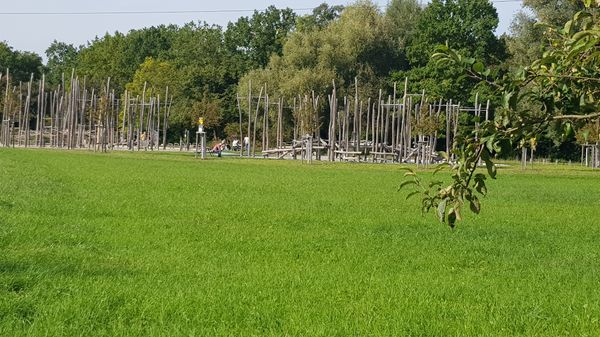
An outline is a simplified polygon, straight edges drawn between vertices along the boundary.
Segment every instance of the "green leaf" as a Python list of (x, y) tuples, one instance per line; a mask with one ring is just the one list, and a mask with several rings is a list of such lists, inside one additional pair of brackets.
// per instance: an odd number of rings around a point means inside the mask
[(470, 208), (475, 214), (479, 214), (480, 212), (480, 203), (477, 197), (473, 195), (470, 201)]
[(497, 153), (501, 153), (502, 151), (502, 149), (501, 142), (499, 141), (495, 142), (494, 142), (493, 146), (493, 150)]
[(573, 23), (573, 20), (570, 20), (566, 22), (563, 29), (563, 32), (567, 34), (570, 34)]
[(488, 159), (489, 160), (485, 161), (486, 167), (489, 175), (492, 179), (496, 179), (497, 171), (497, 169), (495, 165), (492, 161)]
[[(585, 11), (578, 11), (574, 16), (573, 21), (579, 21), (585, 18), (591, 17), (591, 14)], [(585, 0), (586, 3), (590, 3), (591, 5), (591, 0)]]
[(506, 109), (510, 109), (511, 107), (511, 101), (514, 94), (513, 92), (507, 92), (503, 94), (502, 99), (502, 103), (504, 108)]
[(487, 149), (484, 149), (481, 154), (481, 158), (485, 163), (488, 174), (492, 179), (496, 179), (497, 169), (494, 163), (491, 161), (490, 154)]
[(479, 61), (478, 61), (474, 63), (472, 67), (474, 71), (478, 73), (482, 73), (484, 71), (485, 67), (483, 63)]
[(407, 180), (409, 181), (405, 181), (401, 183), (398, 189), (399, 190), (400, 190), (406, 186), (411, 185), (417, 185), (417, 182), (413, 180)]
[(408, 167), (401, 167), (398, 169), (414, 173), (416, 172), (412, 169)]
[(410, 193), (406, 196), (406, 200), (407, 200), (413, 196), (420, 193), (420, 191), (414, 191)]
[(507, 127), (510, 123), (510, 120), (508, 114), (507, 114), (505, 115), (504, 115), (502, 119), (502, 123), (503, 127)]
[(486, 195), (487, 193), (487, 189), (485, 184), (486, 176), (483, 174), (480, 173), (476, 174), (474, 178), (475, 184), (474, 186), (476, 191), (479, 193), (483, 195)]
[(444, 199), (438, 204), (437, 212), (439, 221), (443, 223), (445, 222), (445, 214), (447, 202), (448, 198)]
[(437, 46), (436, 49), (439, 53), (443, 53), (448, 51), (449, 49), (448, 45), (444, 44), (441, 44)]
[(447, 55), (445, 52), (439, 52), (432, 54), (431, 58), (435, 60), (442, 61), (442, 60), (446, 60), (448, 56)]
[(494, 135), (493, 135), (489, 137), (486, 142), (486, 146), (488, 150), (490, 153), (494, 151), (494, 142), (495, 138)]
[(453, 61), (457, 63), (459, 63), (461, 58), (459, 54), (455, 51), (452, 49), (448, 49), (448, 58)]
[(440, 186), (444, 183), (441, 181), (433, 181), (429, 183), (429, 188), (431, 188), (435, 186)]
[(589, 31), (581, 31), (573, 35), (572, 40), (575, 42), (577, 42), (587, 36), (591, 35), (591, 32)]

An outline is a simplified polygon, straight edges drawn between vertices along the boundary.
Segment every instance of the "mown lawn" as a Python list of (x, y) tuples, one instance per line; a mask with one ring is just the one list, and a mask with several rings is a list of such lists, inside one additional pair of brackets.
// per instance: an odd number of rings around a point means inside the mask
[(130, 153), (95, 154), (86, 152), (0, 149), (0, 336), (160, 336), (520, 336), (600, 336), (600, 173), (578, 167), (542, 166), (523, 172), (519, 169), (500, 169), (498, 181), (489, 181), (490, 195), (484, 199), (481, 216), (468, 215), (454, 232), (436, 222), (434, 215), (421, 216), (417, 200), (404, 200), (405, 192), (396, 192), (403, 173), (397, 165), (332, 164), (219, 158), (201, 161), (184, 154)]

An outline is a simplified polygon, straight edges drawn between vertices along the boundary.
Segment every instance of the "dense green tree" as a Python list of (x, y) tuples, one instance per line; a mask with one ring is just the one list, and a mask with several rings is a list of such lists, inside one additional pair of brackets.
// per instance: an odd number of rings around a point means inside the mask
[(272, 54), (281, 55), (283, 46), (286, 40), (288, 33), (295, 28), (296, 15), (290, 8), (282, 9), (278, 9), (274, 6), (270, 6), (263, 12), (255, 11), (251, 18), (243, 17), (239, 19), (234, 23), (229, 23), (225, 35), (225, 43), (231, 52), (238, 52), (245, 56), (245, 59), (249, 67), (248, 69), (266, 66)]
[(333, 21), (337, 19), (341, 14), (344, 8), (343, 6), (339, 5), (330, 6), (326, 3), (323, 3), (313, 9), (312, 13), (308, 15), (301, 16), (297, 18), (296, 29), (300, 31), (320, 30), (325, 28)]
[(392, 0), (389, 4), (386, 10), (386, 15), (390, 29), (391, 36), (395, 42), (396, 48), (403, 50), (409, 43), (415, 35), (420, 16), (423, 10), (423, 8), (420, 2), (416, 0)]
[(445, 44), (452, 48), (459, 50), (468, 56), (484, 60), (489, 63), (497, 63), (504, 60), (506, 54), (503, 43), (494, 34), (499, 21), (496, 9), (490, 1), (486, 0), (433, 0), (423, 11), (419, 18), (414, 41), (409, 48), (409, 58), (412, 66), (425, 66), (429, 61), (429, 57), (438, 45)]
[(47, 49), (45, 53), (47, 58), (47, 62), (46, 66), (47, 70), (47, 80), (50, 85), (56, 85), (61, 84), (63, 76), (68, 77), (73, 70), (77, 68), (78, 49), (72, 45), (54, 40), (52, 44)]
[(205, 91), (213, 93), (221, 93), (225, 91), (227, 86), (236, 82), (230, 79), (227, 68), (228, 52), (223, 46), (223, 33), (220, 27), (201, 23), (188, 23), (180, 29), (173, 41), (172, 47), (168, 54), (168, 59), (172, 60), (177, 70), (176, 76), (181, 85), (183, 96), (190, 98), (200, 98)]
[(139, 67), (136, 71), (131, 82), (126, 85), (126, 89), (133, 95), (142, 95), (144, 88), (146, 88), (146, 95), (161, 95), (164, 99), (168, 86), (169, 95), (179, 96), (179, 84), (176, 77), (172, 75), (176, 73), (175, 68), (171, 62), (167, 61), (159, 61), (149, 56)]
[(177, 26), (159, 26), (130, 31), (127, 35), (117, 32), (112, 35), (107, 33), (101, 38), (97, 37), (86, 46), (80, 50), (77, 62), (79, 76), (86, 76), (91, 84), (98, 85), (110, 77), (112, 85), (117, 91), (122, 91), (127, 83), (130, 82), (139, 65), (143, 63), (146, 57), (160, 58), (171, 49), (172, 41), (177, 32)]
[[(266, 83), (270, 95), (290, 97), (314, 91), (323, 97), (330, 92), (334, 79), (340, 94), (353, 94), (354, 79), (358, 78), (361, 97), (373, 97), (391, 81), (402, 81), (408, 76), (412, 91), (424, 90), (430, 95), (448, 97), (465, 101), (472, 98), (476, 81), (461, 74), (459, 68), (441, 67), (429, 62), (429, 56), (437, 44), (446, 44), (469, 57), (475, 57), (496, 66), (505, 58), (504, 44), (493, 33), (498, 21), (494, 7), (488, 0), (434, 0), (425, 7), (415, 0), (392, 0), (384, 14), (372, 1), (360, 0), (346, 7), (321, 4), (309, 14), (299, 17), (289, 8), (279, 9), (273, 6), (231, 23), (225, 29), (204, 23), (190, 23), (183, 26), (158, 26), (129, 31), (125, 34), (117, 32), (96, 38), (81, 48), (55, 41), (47, 50), (49, 83), (57, 85), (65, 72), (67, 80), (73, 67), (80, 78), (85, 76), (87, 86), (100, 87), (110, 76), (112, 88), (119, 92), (126, 90), (140, 94), (145, 82), (148, 90), (163, 94), (167, 84), (175, 97), (173, 109), (173, 131), (192, 127), (199, 109), (209, 110), (216, 116), (212, 127), (220, 137), (225, 125), (238, 121), (237, 94), (243, 95), (251, 79), (255, 89)], [(29, 71), (21, 71), (11, 64), (21, 78), (28, 79)], [(3, 54), (14, 56), (11, 49)], [(532, 7), (540, 1), (531, 0)]]
[(93, 86), (99, 87), (105, 83), (110, 77), (112, 86), (118, 91), (122, 91), (133, 75), (138, 65), (132, 65), (127, 63), (127, 59), (125, 55), (125, 36), (117, 31), (114, 35), (106, 34), (101, 38), (97, 37), (86, 46), (81, 49), (77, 61), (78, 66), (77, 73), (80, 77), (86, 77), (87, 83)]
[[(544, 51), (548, 49), (549, 35), (544, 27), (548, 26), (556, 28), (562, 28), (566, 22), (570, 20), (577, 11), (583, 9), (584, 4), (580, 1), (546, 0), (526, 0), (523, 4), (527, 11), (521, 11), (516, 14), (511, 25), (511, 31), (507, 39), (507, 45), (511, 56), (508, 65), (516, 69), (520, 66), (529, 64), (543, 56)], [(537, 138), (538, 146), (536, 151), (539, 155), (563, 159), (576, 159), (577, 154), (573, 154), (572, 148), (575, 144), (574, 139), (564, 140), (557, 136), (562, 132), (549, 125), (544, 132), (540, 132)], [(540, 108), (531, 105), (528, 109), (535, 110)], [(537, 25), (542, 21), (544, 25)], [(589, 9), (595, 12), (596, 9)]]
[(43, 66), (41, 57), (35, 53), (20, 51), (16, 51), (4, 42), (0, 42), (0, 71), (5, 74), (7, 68), (9, 69), (13, 82), (21, 81), (25, 82), (29, 80), (32, 73), (36, 79), (40, 77), (43, 70)]
[(585, 8), (583, 1), (573, 0), (523, 0), (523, 7), (531, 11), (536, 19), (537, 20), (556, 27), (562, 27), (564, 23), (571, 19), (575, 13)]
[(373, 95), (396, 64), (392, 44), (384, 17), (373, 3), (365, 1), (344, 8), (340, 16), (323, 29), (298, 30), (290, 35), (284, 47), (282, 57), (274, 56), (266, 69), (252, 72), (240, 81), (240, 86), (246, 86), (251, 78), (256, 85), (268, 84), (270, 92), (276, 91), (283, 96), (290, 97), (300, 94), (307, 94), (314, 90), (317, 94), (326, 95), (330, 89), (334, 79), (337, 83), (338, 87), (342, 91), (353, 86), (355, 77), (359, 78), (362, 90), (368, 95)]
[(527, 64), (542, 56), (543, 51), (542, 46), (539, 42), (546, 39), (543, 28), (536, 25), (537, 22), (544, 22), (544, 24), (559, 27), (563, 26), (575, 13), (583, 8), (583, 2), (579, 1), (555, 0), (525, 0), (522, 5), (526, 10), (519, 11), (515, 16), (511, 24), (510, 34), (507, 39), (507, 43), (508, 49), (511, 55), (510, 65), (515, 66)]
[(162, 25), (154, 27), (149, 27), (137, 30), (131, 30), (126, 36), (125, 53), (131, 60), (127, 62), (137, 66), (143, 62), (149, 56), (155, 59), (160, 59), (171, 49), (174, 38), (179, 28), (174, 25)]
[(462, 71), (456, 67), (440, 66), (430, 60), (430, 55), (438, 45), (447, 45), (459, 51), (466, 56), (483, 60), (489, 64), (499, 66), (507, 57), (506, 48), (504, 42), (493, 34), (498, 24), (498, 18), (496, 10), (489, 0), (434, 0), (419, 14), (416, 30), (407, 48), (407, 54), (410, 65), (408, 70), (395, 73), (392, 77), (396, 82), (408, 77), (411, 91), (424, 90), (433, 97), (450, 97), (455, 100), (465, 102), (473, 100), (475, 95), (474, 91), (477, 81), (462, 75)]
[(510, 54), (509, 64), (512, 66), (516, 66), (526, 64), (542, 55), (542, 45), (538, 42), (543, 39), (543, 29), (536, 25), (536, 19), (531, 15), (522, 11), (516, 14), (510, 27), (510, 34), (507, 38), (507, 47)]
[(180, 116), (175, 117), (181, 122), (183, 127), (192, 121), (199, 116), (194, 107), (205, 106), (218, 106), (218, 109), (211, 109), (219, 114), (219, 118), (211, 118), (211, 128), (217, 136), (223, 135), (223, 124), (237, 119), (236, 92), (236, 84), (246, 70), (239, 53), (226, 47), (224, 33), (220, 27), (203, 24), (190, 23), (181, 28), (173, 41), (173, 45), (168, 55), (176, 70), (173, 75), (177, 78), (181, 99), (176, 104), (175, 109)]
[(173, 108), (170, 120), (170, 124), (171, 134), (170, 139), (177, 140), (183, 134), (185, 130), (191, 130), (196, 128), (198, 118), (202, 117), (204, 121), (205, 130), (212, 135), (214, 139), (224, 136), (224, 117), (222, 99), (219, 98), (220, 95), (204, 92), (199, 98), (195, 99), (180, 97)]

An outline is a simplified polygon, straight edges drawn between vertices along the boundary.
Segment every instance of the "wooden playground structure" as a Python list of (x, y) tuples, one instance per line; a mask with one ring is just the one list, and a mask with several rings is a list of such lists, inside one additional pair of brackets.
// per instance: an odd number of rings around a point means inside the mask
[[(320, 116), (322, 100), (314, 91), (309, 94), (299, 95), (290, 100), (279, 97), (272, 103), (265, 86), (261, 86), (258, 96), (252, 95), (252, 82), (248, 84), (248, 98), (237, 96), (239, 115), (240, 135), (244, 136), (242, 122), (247, 121), (246, 135), (249, 145), (241, 148), (239, 156), (300, 159), (304, 161), (321, 160), (337, 161), (414, 163), (420, 165), (426, 165), (441, 161), (437, 154), (439, 138), (445, 138), (445, 152), (450, 153), (459, 130), (459, 115), (464, 112), (483, 120), (489, 120), (489, 100), (484, 106), (476, 95), (474, 106), (470, 107), (444, 100), (431, 101), (424, 91), (416, 94), (408, 93), (408, 80), (405, 80), (403, 90), (399, 92), (395, 83), (392, 93), (385, 98), (381, 89), (376, 99), (360, 97), (358, 83), (355, 79), (353, 97), (346, 96), (338, 97), (335, 81), (326, 102), (329, 109), (329, 116)], [(260, 132), (260, 144), (257, 139), (257, 132)], [(291, 125), (289, 129), (285, 128), (286, 122)], [(292, 103), (288, 107), (285, 102)], [(242, 101), (247, 105), (242, 107)]]
[(100, 89), (86, 87), (86, 79), (81, 80), (72, 73), (69, 84), (65, 85), (64, 77), (61, 85), (53, 90), (47, 90), (44, 76), (35, 83), (32, 73), (29, 82), (12, 84), (9, 69), (5, 75), (0, 74), (0, 80), (5, 82), (4, 102), (2, 112), (2, 124), (0, 128), (0, 145), (9, 147), (47, 147), (73, 149), (92, 149), (96, 151), (104, 151), (118, 149), (132, 150), (165, 148), (170, 110), (173, 99), (167, 88), (162, 100), (160, 95), (147, 95), (145, 85), (141, 95), (133, 95), (126, 91), (120, 98), (110, 86), (110, 77)]

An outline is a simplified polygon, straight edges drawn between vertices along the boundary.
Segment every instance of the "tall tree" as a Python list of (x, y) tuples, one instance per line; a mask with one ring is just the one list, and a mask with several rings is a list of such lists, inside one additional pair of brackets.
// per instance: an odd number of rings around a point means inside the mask
[(68, 77), (73, 69), (77, 68), (78, 49), (72, 45), (54, 40), (52, 44), (46, 49), (45, 53), (48, 61), (46, 66), (48, 71), (47, 77), (49, 84), (57, 85), (61, 83), (63, 74)]
[(88, 80), (93, 84), (98, 85), (110, 77), (113, 87), (119, 91), (123, 90), (126, 84), (131, 81), (138, 67), (147, 57), (160, 58), (171, 49), (172, 41), (177, 32), (177, 26), (159, 26), (130, 31), (127, 35), (116, 31), (113, 35), (107, 33), (101, 38), (97, 37), (86, 46), (80, 50), (77, 62), (79, 75), (87, 76)]
[(499, 65), (507, 57), (506, 48), (504, 42), (494, 35), (499, 19), (495, 8), (489, 0), (433, 0), (422, 12), (418, 19), (416, 31), (407, 49), (407, 54), (410, 65), (410, 70), (396, 73), (392, 78), (397, 81), (407, 76), (412, 90), (424, 90), (434, 97), (449, 97), (465, 102), (475, 97), (472, 92), (477, 82), (462, 75), (461, 71), (455, 67), (441, 67), (430, 60), (430, 56), (437, 46), (446, 44), (452, 48), (459, 50), (466, 56), (483, 60), (492, 65)]
[(136, 71), (131, 82), (126, 85), (127, 90), (134, 95), (141, 95), (145, 87), (148, 95), (159, 95), (164, 98), (168, 87), (171, 96), (172, 95), (179, 96), (179, 84), (176, 76), (176, 70), (172, 63), (167, 61), (159, 61), (149, 56), (139, 67)]
[(31, 74), (34, 74), (35, 78), (39, 78), (43, 70), (43, 66), (41, 57), (35, 53), (23, 51), (16, 51), (5, 42), (0, 42), (0, 70), (3, 74), (8, 67), (10, 71), (13, 81), (29, 81)]
[(502, 61), (506, 54), (503, 44), (494, 34), (499, 22), (496, 9), (489, 0), (433, 0), (424, 10), (419, 18), (414, 42), (409, 48), (409, 58), (413, 66), (423, 66), (429, 62), (429, 57), (438, 45), (447, 43), (451, 48), (463, 51), (465, 55), (477, 58), (492, 63)]
[(323, 29), (329, 25), (333, 21), (337, 19), (341, 14), (344, 8), (343, 6), (339, 5), (330, 6), (326, 3), (323, 3), (313, 9), (312, 13), (310, 14), (298, 17), (297, 20), (296, 27), (298, 31), (303, 31), (318, 30)]
[(289, 32), (295, 28), (296, 15), (290, 8), (280, 9), (270, 5), (265, 11), (255, 11), (251, 18), (245, 17), (240, 18), (234, 23), (229, 23), (225, 35), (225, 40), (226, 44), (231, 51), (235, 51), (243, 53), (249, 63), (249, 68), (263, 67), (266, 66), (272, 54), (281, 55), (285, 41)]
[(518, 12), (513, 19), (511, 25), (510, 34), (507, 38), (507, 45), (511, 56), (510, 63), (513, 66), (528, 64), (532, 61), (542, 56), (542, 51), (540, 41), (545, 41), (544, 30), (535, 24), (538, 22), (544, 22), (544, 24), (559, 27), (563, 26), (576, 12), (582, 10), (584, 6), (581, 1), (551, 0), (524, 0), (523, 7), (527, 10)]
[(403, 49), (407, 46), (408, 42), (412, 39), (416, 32), (418, 21), (423, 9), (423, 8), (420, 2), (416, 0), (392, 0), (386, 11), (386, 15), (390, 29), (391, 36), (395, 40), (396, 48)]
[[(274, 57), (266, 70), (270, 74), (266, 76), (255, 73), (250, 77), (255, 76), (259, 79), (266, 79), (270, 88), (281, 88), (281, 93), (289, 97), (294, 95), (309, 93), (312, 89), (324, 95), (335, 78), (340, 89), (354, 84), (354, 78), (358, 76), (363, 89), (380, 87), (379, 81), (387, 76), (396, 63), (385, 21), (378, 9), (372, 2), (362, 1), (345, 8), (338, 19), (331, 22), (323, 29), (300, 30), (292, 33), (285, 44), (282, 57)], [(247, 79), (242, 79), (241, 84), (247, 83)]]
[(138, 65), (128, 64), (125, 52), (125, 36), (121, 33), (117, 32), (113, 36), (107, 33), (101, 38), (97, 37), (86, 46), (80, 50), (77, 61), (78, 66), (78, 70), (77, 74), (82, 77), (86, 77), (88, 83), (99, 88), (109, 78), (111, 78), (111, 85), (118, 91), (122, 91), (133, 75)]
[[(547, 50), (550, 37), (544, 27), (562, 28), (566, 22), (573, 18), (575, 13), (584, 8), (583, 1), (547, 0), (526, 0), (523, 4), (527, 11), (521, 11), (513, 18), (510, 35), (506, 39), (510, 57), (508, 65), (515, 69), (525, 65), (531, 64), (534, 60), (542, 58), (543, 52)], [(536, 139), (538, 144), (536, 152), (540, 155), (564, 159), (576, 159), (577, 154), (570, 150), (576, 146), (573, 138), (570, 142), (565, 142), (556, 135), (561, 135), (561, 130), (557, 130), (553, 125), (548, 125), (544, 131), (539, 133)], [(530, 110), (539, 110), (540, 106), (530, 106)], [(597, 11), (597, 9), (588, 9), (588, 11)], [(543, 21), (543, 26), (536, 24)]]
[(223, 93), (227, 87), (237, 81), (230, 78), (228, 66), (229, 55), (223, 44), (223, 32), (221, 27), (204, 23), (188, 23), (180, 29), (173, 41), (172, 47), (168, 53), (168, 57), (177, 69), (177, 76), (182, 88), (182, 95), (188, 98), (200, 98), (205, 91), (213, 93)]
[(536, 20), (552, 26), (559, 27), (572, 18), (575, 13), (584, 9), (585, 7), (583, 1), (569, 0), (524, 0), (522, 6), (532, 11)]

